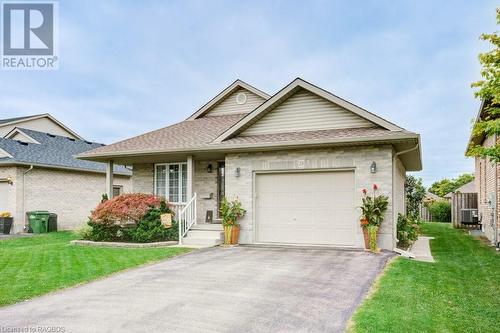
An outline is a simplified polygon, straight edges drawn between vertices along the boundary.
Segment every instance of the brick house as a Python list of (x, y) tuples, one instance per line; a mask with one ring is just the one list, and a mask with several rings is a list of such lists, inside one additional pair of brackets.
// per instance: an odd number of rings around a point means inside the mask
[[(86, 141), (49, 115), (37, 115), (33, 116), (0, 120), (0, 133), (4, 133), (0, 140), (0, 211), (9, 211), (14, 216), (13, 233), (22, 232), (26, 222), (25, 213), (32, 210), (46, 210), (58, 214), (58, 229), (75, 229), (85, 224), (91, 211), (101, 199), (101, 195), (106, 192), (105, 164), (74, 159), (74, 155), (103, 146), (102, 144)], [(117, 174), (112, 189), (116, 194), (124, 191), (129, 193), (131, 170), (121, 166), (115, 166), (114, 170)]]
[[(132, 186), (134, 192), (145, 192), (165, 196), (179, 211), (182, 239), (185, 244), (207, 243), (200, 235), (203, 229), (222, 228), (205, 222), (220, 222), (217, 217), (222, 197), (239, 198), (247, 212), (241, 221), (240, 244), (255, 244), (315, 245), (354, 248), (364, 247), (362, 232), (359, 223), (362, 188), (370, 189), (375, 182), (391, 202), (379, 235), (380, 247), (392, 250), (396, 244), (396, 222), (398, 213), (404, 213), (404, 183), (406, 171), (421, 171), (420, 136), (402, 128), (297, 77), (272, 96), (240, 80), (234, 82), (197, 111), (185, 121), (123, 141), (80, 154), (77, 158), (107, 163), (110, 172), (114, 163), (133, 165)], [(112, 181), (114, 173), (107, 172), (108, 182)], [(197, 232), (190, 234), (191, 227)]]
[[(483, 231), (486, 237), (490, 240), (492, 244), (498, 246), (500, 239), (500, 222), (498, 218), (500, 211), (500, 184), (499, 180), (500, 174), (500, 163), (495, 163), (490, 160), (476, 157), (475, 160), (475, 170), (476, 188), (478, 195), (478, 209), (482, 224)], [(481, 145), (485, 147), (491, 147), (499, 144), (500, 140), (496, 135), (492, 136), (477, 136), (471, 135), (468, 145)], [(484, 103), (482, 103), (475, 121), (476, 122), (484, 118)]]

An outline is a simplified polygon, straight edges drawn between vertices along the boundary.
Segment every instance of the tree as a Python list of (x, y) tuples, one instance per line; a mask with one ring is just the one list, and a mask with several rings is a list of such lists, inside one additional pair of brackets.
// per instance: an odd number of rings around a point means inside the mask
[(426, 191), (424, 186), (422, 184), (422, 179), (410, 175), (406, 177), (405, 184), (406, 206), (406, 215), (415, 222), (419, 218), (420, 214), (420, 206), (425, 196)]
[[(480, 98), (483, 103), (483, 116), (473, 125), (472, 134), (475, 137), (496, 135), (500, 134), (500, 41), (500, 37), (497, 31), (490, 34), (482, 34), (480, 38), (485, 41), (487, 41), (493, 45), (493, 49), (488, 52), (480, 53), (479, 60), (482, 66), (481, 75), (483, 79), (473, 83), (471, 87), (479, 89), (475, 92), (476, 98)], [(467, 155), (476, 157), (487, 158), (491, 161), (496, 163), (500, 162), (500, 146), (496, 141), (492, 147), (484, 147), (481, 145), (472, 145), (468, 148)], [(497, 24), (500, 24), (500, 8), (497, 8)]]
[(441, 197), (451, 192), (455, 191), (462, 186), (474, 180), (474, 174), (463, 174), (452, 180), (446, 178), (439, 181), (434, 182), (429, 189), (429, 192), (433, 193)]

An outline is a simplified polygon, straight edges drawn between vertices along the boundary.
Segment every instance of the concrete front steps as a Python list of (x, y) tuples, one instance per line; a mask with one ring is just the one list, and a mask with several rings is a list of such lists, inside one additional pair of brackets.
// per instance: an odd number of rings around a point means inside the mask
[(214, 224), (198, 223), (190, 228), (186, 235), (182, 241), (182, 245), (188, 246), (199, 247), (210, 247), (219, 245), (223, 243), (224, 237), (223, 228), (221, 224)]

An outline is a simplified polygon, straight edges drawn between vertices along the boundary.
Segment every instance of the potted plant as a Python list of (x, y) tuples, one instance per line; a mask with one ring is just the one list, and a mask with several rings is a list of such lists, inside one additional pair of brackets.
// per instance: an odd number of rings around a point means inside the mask
[(362, 214), (360, 222), (363, 232), (365, 244), (365, 248), (374, 252), (378, 252), (377, 243), (379, 228), (383, 221), (385, 212), (387, 211), (388, 205), (388, 197), (384, 195), (377, 195), (378, 186), (374, 183), (373, 188), (373, 195), (371, 196), (366, 193), (369, 192), (365, 189), (362, 190), (364, 196), (362, 199), (362, 204), (361, 206)]
[(10, 234), (11, 226), (12, 228), (13, 219), (10, 212), (0, 212), (0, 232), (2, 232), (4, 234)]
[(221, 205), (220, 211), (223, 225), (224, 229), (224, 245), (233, 245), (238, 244), (239, 234), (240, 229), (239, 225), (238, 220), (243, 217), (246, 212), (246, 210), (242, 208), (241, 202), (237, 199), (230, 201), (226, 199), (228, 198), (223, 198)]

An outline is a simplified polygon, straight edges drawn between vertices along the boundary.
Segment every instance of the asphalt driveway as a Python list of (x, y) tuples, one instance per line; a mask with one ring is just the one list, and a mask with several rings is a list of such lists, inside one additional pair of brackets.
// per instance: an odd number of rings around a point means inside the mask
[(391, 253), (378, 255), (362, 252), (319, 249), (262, 248), (241, 246), (228, 249), (218, 248), (198, 251), (152, 265), (117, 274), (101, 280), (0, 309), (0, 328), (2, 332), (9, 328), (36, 327), (67, 332), (277, 332), (342, 332), (348, 320), (365, 295), (377, 274), (381, 271)]

